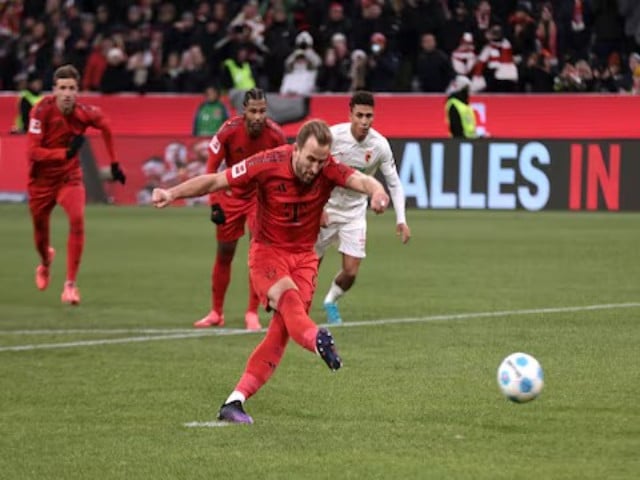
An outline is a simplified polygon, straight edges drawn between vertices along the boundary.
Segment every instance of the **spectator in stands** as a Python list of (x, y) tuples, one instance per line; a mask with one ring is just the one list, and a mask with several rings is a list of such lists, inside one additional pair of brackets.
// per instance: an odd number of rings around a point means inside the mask
[(352, 27), (351, 20), (345, 16), (344, 8), (342, 4), (334, 1), (329, 4), (327, 19), (318, 27), (319, 48), (321, 52), (331, 46), (333, 39), (336, 34), (341, 34), (346, 38), (351, 35)]
[(624, 91), (623, 86), (623, 81), (624, 77), (622, 73), (620, 56), (617, 52), (613, 52), (608, 56), (607, 63), (600, 69), (594, 69), (594, 75), (597, 79), (597, 86), (596, 91), (608, 93), (616, 93)]
[(250, 30), (250, 38), (252, 42), (258, 45), (262, 45), (264, 42), (264, 38), (265, 26), (262, 18), (259, 13), (257, 0), (248, 0), (242, 7), (241, 11), (231, 22), (231, 26), (239, 25), (248, 26)]
[(264, 43), (269, 52), (266, 55), (266, 63), (269, 67), (266, 72), (268, 85), (268, 91), (279, 91), (285, 71), (285, 60), (291, 54), (296, 34), (294, 29), (289, 22), (285, 8), (281, 6), (276, 6), (272, 12), (272, 20), (265, 32)]
[(100, 3), (96, 8), (95, 23), (96, 21), (95, 31), (97, 36), (105, 37), (111, 34), (113, 26), (113, 22), (111, 18), (111, 14), (108, 5), (105, 3)]
[[(414, 78), (420, 36), (425, 33), (433, 33), (438, 44), (448, 55), (456, 48), (463, 32), (472, 32), (477, 52), (481, 52), (487, 40), (486, 34), (492, 26), (501, 26), (511, 46), (515, 64), (523, 73), (533, 50), (530, 18), (535, 17), (536, 52), (549, 51), (553, 68), (567, 61), (590, 60), (598, 72), (605, 74), (607, 59), (611, 52), (619, 52), (625, 68), (627, 55), (640, 48), (640, 3), (636, 0), (452, 0), (361, 0), (354, 2), (339, 0), (306, 1), (282, 0), (200, 0), (189, 2), (145, 0), (130, 2), (63, 2), (59, 1), (7, 2), (0, 15), (0, 89), (15, 89), (14, 78), (20, 72), (39, 71), (45, 80), (44, 89), (51, 88), (50, 79), (56, 67), (71, 60), (80, 67), (84, 90), (99, 91), (100, 72), (106, 68), (106, 56), (96, 52), (95, 38), (109, 38), (129, 57), (137, 56), (135, 42), (143, 42), (145, 52), (148, 44), (153, 58), (151, 67), (137, 68), (133, 77), (140, 79), (147, 70), (147, 82), (131, 82), (131, 90), (163, 91), (162, 71), (172, 50), (181, 55), (194, 44), (200, 45), (211, 79), (221, 75), (223, 61), (233, 56), (241, 43), (247, 46), (256, 82), (272, 91), (279, 90), (284, 67), (284, 60), (294, 48), (290, 38), (277, 55), (265, 58), (268, 51), (260, 40), (274, 24), (273, 18), (278, 10), (293, 23), (287, 26), (294, 31), (308, 31), (315, 40), (316, 51), (323, 55), (329, 44), (334, 47), (339, 61), (341, 54), (331, 40), (337, 32), (345, 36), (348, 49), (342, 57), (349, 59), (350, 49), (361, 49), (369, 53), (371, 34), (378, 32), (386, 37), (385, 50), (401, 59), (391, 90), (408, 91)], [(627, 72), (628, 89), (631, 90), (631, 73)], [(472, 74), (474, 85), (481, 76)], [(484, 65), (487, 78), (492, 69)], [(117, 39), (127, 39), (126, 45)], [(235, 27), (224, 29), (233, 22)], [(488, 91), (495, 91), (492, 83)]]
[(621, 92), (631, 92), (633, 88), (634, 84), (634, 77), (635, 73), (640, 65), (640, 53), (633, 53), (629, 56), (628, 63), (628, 71), (623, 74), (620, 82)]
[(553, 92), (554, 86), (554, 77), (552, 63), (552, 58), (549, 52), (543, 50), (539, 53), (535, 52), (529, 55), (522, 66), (520, 78), (520, 90), (524, 92), (538, 93), (549, 92)]
[(580, 93), (590, 91), (590, 88), (592, 88), (593, 80), (589, 66), (586, 61), (583, 60), (576, 63), (575, 65), (570, 62), (565, 63), (560, 73), (554, 78), (554, 91), (565, 93)]
[(112, 47), (107, 54), (107, 66), (101, 79), (100, 90), (102, 93), (109, 94), (130, 91), (132, 85), (130, 72), (126, 68), (126, 56), (122, 49), (118, 47)]
[(214, 85), (210, 85), (205, 90), (205, 100), (199, 106), (194, 117), (194, 122), (192, 132), (193, 136), (206, 136), (211, 137), (216, 133), (229, 116), (227, 109), (220, 99), (218, 90)]
[(536, 36), (536, 23), (528, 7), (524, 3), (519, 3), (514, 13), (509, 16), (508, 21), (509, 32), (508, 37), (511, 38), (513, 56), (516, 66), (520, 64), (533, 53), (537, 51)]
[(472, 34), (468, 32), (465, 32), (460, 39), (460, 43), (456, 49), (452, 52), (451, 59), (452, 67), (456, 75), (462, 75), (470, 77), (473, 71), (473, 69), (477, 61), (477, 56), (474, 49), (475, 47)]
[(400, 65), (400, 61), (395, 52), (387, 49), (387, 39), (382, 33), (376, 32), (371, 36), (369, 49), (370, 53), (367, 63), (367, 85), (369, 89), (374, 92), (389, 92), (393, 90), (396, 74)]
[(349, 55), (346, 36), (340, 32), (333, 35), (330, 47), (326, 49), (323, 63), (319, 70), (317, 81), (318, 90), (324, 92), (346, 92), (350, 90), (351, 82), (352, 81), (350, 72), (351, 68), (352, 60)]
[(79, 28), (77, 32), (72, 31), (70, 37), (67, 41), (64, 49), (66, 53), (65, 59), (77, 67), (80, 71), (84, 71), (89, 55), (91, 54), (96, 37), (95, 30), (95, 18), (93, 14), (88, 13), (84, 13), (79, 16)]
[(182, 91), (182, 71), (180, 54), (176, 51), (171, 51), (168, 55), (166, 64), (161, 75), (160, 82), (162, 91), (171, 92), (178, 92)]
[(183, 52), (182, 59), (182, 91), (188, 93), (193, 93), (202, 92), (211, 81), (210, 71), (200, 48), (199, 45), (192, 45), (189, 49)]
[(365, 89), (366, 84), (368, 59), (367, 54), (362, 50), (356, 49), (351, 54), (351, 63), (349, 76), (351, 80), (349, 91), (354, 92)]
[(154, 58), (153, 57), (148, 40), (136, 39), (129, 47), (129, 55), (127, 61), (127, 69), (130, 73), (133, 89), (138, 92), (143, 93), (147, 91)]
[(619, 11), (624, 20), (624, 32), (626, 39), (627, 47), (627, 51), (640, 51), (640, 3), (636, 0), (617, 0)]
[(486, 82), (487, 91), (492, 92), (513, 92), (517, 90), (518, 73), (517, 68), (513, 60), (511, 44), (507, 38), (503, 35), (503, 31), (500, 25), (493, 25), (487, 34), (489, 42), (480, 53), (474, 74), (482, 73)]
[(319, 70), (316, 82), (317, 90), (320, 92), (344, 92), (348, 91), (350, 84), (350, 78), (347, 72), (343, 71), (337, 61), (336, 51), (333, 47), (329, 47), (325, 51), (323, 62)]
[(107, 66), (107, 54), (114, 45), (113, 41), (109, 36), (96, 40), (93, 50), (89, 56), (82, 76), (82, 90), (89, 91), (99, 91), (102, 77)]
[(496, 17), (492, 12), (492, 8), (490, 2), (487, 0), (480, 0), (475, 8), (472, 20), (473, 25), (472, 32), (476, 46), (476, 51), (482, 51), (486, 43), (490, 40), (488, 36), (489, 30), (492, 25), (497, 25), (501, 23), (499, 18)]
[(558, 25), (558, 30), (559, 36), (558, 40), (559, 46), (559, 51), (563, 58), (568, 58), (575, 62), (578, 59), (584, 59), (588, 58), (588, 50), (590, 45), (592, 14), (591, 16), (590, 0), (558, 0), (556, 10), (556, 21)]
[(421, 49), (416, 61), (416, 78), (421, 92), (444, 92), (447, 87), (454, 76), (454, 74), (450, 59), (442, 50), (438, 49), (435, 36), (430, 33), (424, 33), (421, 38)]
[(558, 31), (556, 23), (553, 17), (553, 8), (551, 2), (545, 2), (542, 7), (539, 20), (536, 29), (536, 36), (540, 50), (545, 51), (549, 53), (552, 65), (557, 64), (558, 58), (558, 48), (557, 44), (558, 40)]
[(608, 59), (609, 55), (614, 52), (618, 52), (622, 51), (624, 44), (624, 32), (620, 27), (623, 21), (618, 10), (618, 5), (616, 1), (597, 1), (592, 1), (593, 25), (593, 36), (592, 53), (600, 60)]
[[(369, 51), (371, 44), (371, 36), (376, 33), (384, 34), (390, 30), (389, 20), (383, 15), (383, 1), (379, 0), (362, 0), (359, 15), (356, 15), (351, 36), (350, 47)], [(386, 38), (385, 36), (385, 50), (386, 48)], [(396, 57), (398, 55), (393, 52)]]
[(465, 33), (470, 33), (469, 34), (473, 40), (473, 36), (471, 33), (473, 27), (473, 23), (469, 14), (469, 11), (465, 1), (459, 0), (455, 2), (455, 6), (453, 10), (453, 15), (448, 19), (444, 25), (442, 36), (442, 50), (449, 54), (459, 47), (461, 39)]

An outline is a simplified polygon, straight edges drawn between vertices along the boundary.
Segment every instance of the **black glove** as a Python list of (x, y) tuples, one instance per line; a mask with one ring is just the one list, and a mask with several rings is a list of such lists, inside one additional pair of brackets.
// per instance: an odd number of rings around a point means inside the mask
[(73, 137), (70, 142), (67, 148), (66, 155), (66, 159), (70, 159), (76, 155), (82, 146), (85, 140), (85, 137), (81, 135), (76, 135), (78, 136)]
[(111, 163), (111, 169), (112, 179), (119, 182), (124, 185), (126, 182), (126, 177), (122, 169), (120, 168), (119, 164), (120, 163), (115, 162)]
[(225, 214), (220, 204), (212, 204), (211, 206), (210, 221), (217, 225), (221, 225), (225, 223), (226, 219)]

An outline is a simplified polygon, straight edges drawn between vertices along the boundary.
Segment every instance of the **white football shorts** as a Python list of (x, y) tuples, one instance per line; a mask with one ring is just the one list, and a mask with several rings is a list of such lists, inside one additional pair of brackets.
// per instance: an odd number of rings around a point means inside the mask
[(336, 245), (339, 252), (357, 258), (366, 258), (366, 237), (367, 223), (365, 218), (360, 218), (346, 223), (331, 223), (326, 227), (321, 228), (315, 247), (317, 255), (320, 257), (324, 256), (328, 247), (332, 245)]

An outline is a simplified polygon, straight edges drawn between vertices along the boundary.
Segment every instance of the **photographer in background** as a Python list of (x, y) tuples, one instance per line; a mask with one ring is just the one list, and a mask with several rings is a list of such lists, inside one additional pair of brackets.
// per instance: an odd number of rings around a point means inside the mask
[(313, 37), (306, 31), (302, 31), (297, 36), (295, 41), (296, 49), (285, 59), (285, 72), (280, 90), (280, 93), (284, 95), (288, 94), (307, 95), (311, 94), (315, 89), (317, 73), (322, 63), (321, 57), (317, 54), (313, 48)]

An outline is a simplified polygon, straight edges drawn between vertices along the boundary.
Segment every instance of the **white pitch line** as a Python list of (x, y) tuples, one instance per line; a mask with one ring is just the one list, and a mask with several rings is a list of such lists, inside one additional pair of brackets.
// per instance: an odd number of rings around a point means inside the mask
[(0, 330), (0, 336), (5, 335), (56, 335), (79, 334), (166, 334), (189, 333), (194, 333), (194, 329), (139, 329), (141, 328), (133, 329), (129, 328), (127, 329), (53, 329), (31, 330)]
[[(562, 307), (554, 307), (533, 309), (511, 310), (454, 314), (433, 315), (433, 316), (386, 319), (345, 323), (337, 325), (331, 325), (331, 328), (342, 327), (353, 327), (396, 324), (462, 320), (478, 318), (485, 318), (539, 314), (548, 314), (616, 309), (633, 308), (640, 308), (640, 303), (635, 302), (631, 303), (608, 304)], [(113, 339), (102, 339), (61, 343), (37, 344), (0, 347), (0, 352), (13, 351), (24, 351), (44, 349), (55, 349), (102, 345), (136, 343), (160, 340), (167, 340), (193, 338), (209, 336), (242, 335), (256, 332), (243, 329), (227, 329), (226, 328), (184, 333), (183, 329), (176, 329), (174, 334), (130, 337)], [(60, 334), (66, 330), (59, 330)]]
[(238, 425), (236, 424), (232, 424), (228, 422), (220, 421), (210, 421), (200, 422), (195, 421), (191, 422), (185, 423), (182, 425), (189, 428), (207, 428), (224, 427), (232, 425)]

